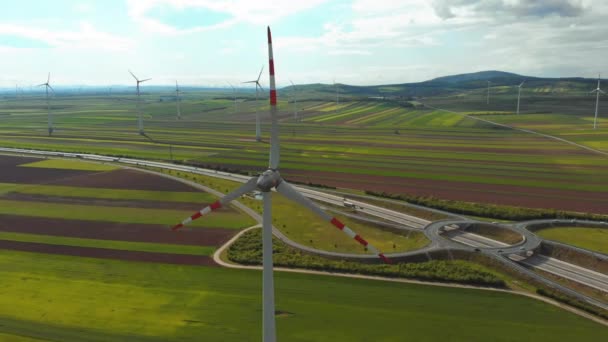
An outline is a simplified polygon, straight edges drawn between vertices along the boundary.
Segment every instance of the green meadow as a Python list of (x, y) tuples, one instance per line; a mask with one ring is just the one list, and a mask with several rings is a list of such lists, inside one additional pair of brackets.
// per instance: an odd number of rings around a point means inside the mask
[(608, 254), (608, 229), (585, 227), (553, 227), (543, 229), (535, 232), (540, 236), (546, 239), (553, 240), (597, 252)]
[[(0, 330), (9, 341), (14, 338), (71, 341), (252, 341), (261, 340), (261, 273), (257, 271), (114, 261), (19, 252), (0, 251)], [(524, 340), (547, 341), (564, 340), (599, 341), (608, 338), (608, 330), (598, 324), (542, 302), (506, 293), (397, 283), (277, 272), (276, 279), (277, 336), (282, 341), (401, 341), (405, 338), (426, 341), (445, 339), (452, 341), (503, 341)]]

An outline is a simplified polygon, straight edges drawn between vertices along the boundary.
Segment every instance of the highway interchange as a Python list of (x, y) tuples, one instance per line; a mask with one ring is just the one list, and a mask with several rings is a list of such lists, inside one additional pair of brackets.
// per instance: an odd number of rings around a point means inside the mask
[[(525, 275), (550, 287), (571, 295), (585, 302), (608, 310), (608, 304), (580, 293), (561, 285), (533, 270), (540, 270), (584, 285), (608, 294), (608, 275), (537, 253), (542, 243), (554, 243), (542, 239), (526, 228), (530, 225), (554, 224), (567, 223), (559, 220), (539, 220), (509, 224), (501, 224), (502, 228), (510, 229), (522, 235), (522, 241), (511, 245), (469, 232), (465, 231), (467, 226), (478, 222), (461, 216), (449, 214), (454, 219), (431, 222), (417, 217), (357, 200), (304, 187), (298, 185), (297, 190), (307, 197), (330, 206), (345, 208), (361, 213), (368, 217), (375, 218), (404, 230), (421, 230), (431, 242), (423, 248), (415, 251), (387, 254), (391, 259), (398, 260), (420, 255), (430, 258), (431, 252), (461, 250), (480, 253), (495, 259)], [(76, 158), (101, 162), (116, 163), (138, 167), (151, 167), (193, 173), (240, 182), (248, 181), (251, 177), (184, 165), (127, 158), (119, 158), (90, 154), (33, 150), (13, 148), (0, 148), (0, 152), (34, 155), (52, 157)], [(292, 241), (275, 228), (274, 235), (291, 246), (312, 253), (328, 257), (372, 261), (377, 256), (340, 253), (318, 250)], [(571, 248), (583, 253), (590, 253), (599, 260), (608, 261), (608, 256), (561, 244), (564, 247)], [(259, 222), (261, 218), (256, 213), (244, 206), (237, 206)], [(581, 221), (580, 223), (598, 225), (598, 223)], [(608, 224), (602, 224), (608, 228)]]

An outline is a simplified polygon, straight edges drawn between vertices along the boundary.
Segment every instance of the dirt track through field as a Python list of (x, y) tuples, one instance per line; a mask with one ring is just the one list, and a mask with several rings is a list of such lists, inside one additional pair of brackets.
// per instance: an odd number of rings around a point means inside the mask
[(61, 245), (55, 245), (40, 243), (24, 242), (4, 240), (0, 240), (0, 249), (15, 250), (20, 251), (42, 253), (57, 254), (81, 257), (90, 257), (97, 258), (114, 259), (126, 261), (136, 261), (190, 265), (218, 266), (210, 256), (201, 256), (180, 254), (160, 253), (122, 250)]
[(57, 219), (10, 215), (0, 215), (0, 231), (58, 236), (108, 240), (188, 245), (209, 246), (218, 246), (226, 242), (237, 232), (232, 229), (208, 228), (186, 228), (181, 231), (175, 232), (171, 231), (169, 227), (163, 225), (133, 224), (105, 222)]

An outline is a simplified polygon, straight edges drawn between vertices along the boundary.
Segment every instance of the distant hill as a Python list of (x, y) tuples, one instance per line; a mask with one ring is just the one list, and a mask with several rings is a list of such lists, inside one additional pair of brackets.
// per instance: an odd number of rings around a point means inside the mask
[[(297, 86), (298, 92), (303, 98), (327, 98), (336, 92), (336, 86), (342, 96), (369, 97), (385, 96), (412, 97), (419, 97), (454, 94), (486, 89), (489, 81), (495, 92), (505, 92), (514, 91), (515, 87), (525, 80), (525, 88), (529, 91), (541, 93), (550, 93), (585, 92), (593, 89), (597, 83), (596, 79), (574, 77), (570, 78), (546, 78), (527, 76), (501, 71), (482, 71), (471, 73), (445, 76), (421, 82), (397, 84), (366, 86), (356, 86), (341, 84), (310, 84)], [(290, 86), (282, 89), (289, 92), (294, 89)]]
[(499, 79), (505, 80), (508, 79), (516, 79), (521, 80), (525, 78), (529, 78), (531, 77), (526, 77), (516, 74), (507, 72), (499, 71), (481, 71), (472, 73), (445, 76), (433, 79), (426, 82), (443, 82), (453, 84), (463, 83), (473, 81), (487, 81)]

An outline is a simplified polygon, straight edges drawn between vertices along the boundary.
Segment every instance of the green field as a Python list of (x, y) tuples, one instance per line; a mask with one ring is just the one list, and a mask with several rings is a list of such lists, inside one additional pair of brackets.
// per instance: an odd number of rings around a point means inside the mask
[(608, 254), (608, 229), (585, 227), (553, 227), (540, 230), (536, 233), (540, 236), (544, 238), (572, 245), (582, 248), (606, 254)]
[[(118, 207), (95, 205), (64, 204), (27, 201), (12, 201), (0, 199), (0, 214), (5, 214), (78, 220), (149, 224), (163, 224), (169, 227), (192, 215), (193, 211), (185, 211), (166, 209), (151, 209)], [(233, 212), (218, 212), (204, 221), (200, 220), (192, 223), (192, 227), (240, 229), (251, 226), (255, 223), (251, 218), (243, 215), (237, 215)]]
[(58, 159), (49, 159), (40, 161), (19, 165), (25, 167), (49, 168), (58, 169), (68, 169), (90, 171), (109, 171), (113, 170), (118, 169), (118, 167), (110, 165), (88, 162), (83, 162), (78, 160)]
[[(338, 108), (326, 97), (301, 98), (298, 103), (303, 122), (294, 123), (290, 105), (283, 100), (280, 105), (282, 156), (281, 173), (289, 180), (405, 194), (523, 206), (548, 206), (556, 209), (604, 213), (608, 203), (579, 204), (590, 196), (576, 193), (582, 191), (600, 197), (608, 194), (608, 174), (598, 171), (608, 167), (608, 159), (585, 152), (580, 148), (527, 133), (504, 129), (456, 114), (420, 107), (407, 107), (391, 101), (372, 101), (346, 95)], [(0, 145), (167, 160), (171, 159), (206, 166), (254, 172), (266, 168), (268, 152), (268, 118), (266, 101), (258, 103), (262, 114), (264, 144), (253, 141), (255, 103), (249, 93), (239, 97), (239, 111), (234, 113), (231, 101), (219, 92), (195, 92), (182, 99), (182, 120), (175, 120), (175, 102), (158, 102), (159, 94), (150, 93), (144, 96), (145, 128), (152, 141), (136, 134), (134, 104), (125, 93), (113, 97), (95, 96), (75, 96), (57, 97), (52, 102), (57, 130), (52, 138), (45, 135), (46, 114), (43, 99), (34, 97), (18, 101), (6, 100), (0, 112), (6, 114), (0, 124)], [(504, 91), (489, 108), (484, 108), (476, 98), (436, 97), (422, 100), (439, 107), (474, 114), (482, 114), (486, 118), (550, 133), (596, 148), (606, 148), (608, 137), (604, 120), (597, 131), (588, 130), (589, 114), (584, 109), (588, 99), (583, 97), (566, 98), (540, 94), (533, 104), (528, 97), (526, 113), (517, 116), (510, 114), (514, 94)]]
[(110, 188), (93, 188), (53, 185), (39, 184), (32, 185), (30, 184), (0, 183), (0, 194), (9, 193), (15, 193), (37, 195), (97, 199), (134, 200), (156, 201), (171, 202), (201, 203), (201, 205), (214, 201), (216, 197), (208, 193), (202, 192), (157, 191), (143, 190), (114, 189)]
[(106, 240), (55, 236), (6, 232), (0, 232), (0, 240), (5, 240), (25, 242), (31, 242), (58, 245), (88, 247), (149, 252), (178, 254), (201, 255), (211, 256), (216, 248), (211, 246), (174, 245), (170, 244), (136, 242), (112, 240)]
[[(261, 339), (261, 276), (260, 272), (214, 268), (137, 263), (0, 251), (0, 331), (10, 339), (14, 336), (65, 341), (201, 341), (248, 341)], [(276, 273), (277, 310), (283, 313), (277, 319), (277, 334), (280, 341), (403, 341), (405, 335), (408, 339), (429, 341), (447, 338), (451, 341), (502, 341), (525, 340), (546, 341), (565, 340), (600, 341), (608, 338), (608, 330), (590, 321), (539, 301), (504, 293), (297, 274)]]

